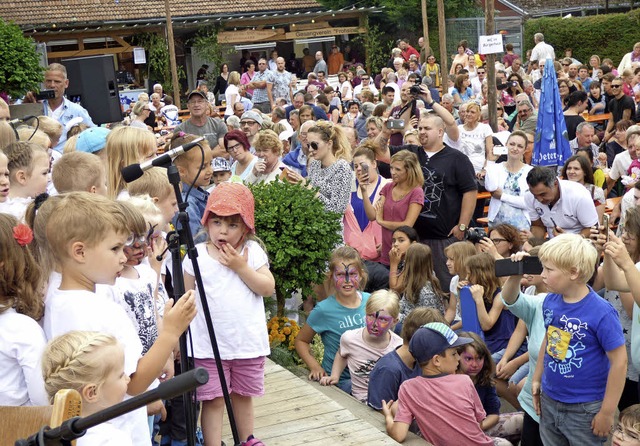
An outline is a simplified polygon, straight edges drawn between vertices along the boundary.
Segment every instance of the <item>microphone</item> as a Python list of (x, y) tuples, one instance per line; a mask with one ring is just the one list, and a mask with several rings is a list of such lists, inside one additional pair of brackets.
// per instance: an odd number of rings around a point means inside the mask
[(13, 119), (8, 121), (9, 124), (14, 127), (21, 122), (25, 122), (35, 118), (37, 117), (33, 115), (28, 115), (22, 118)]
[(153, 159), (140, 164), (132, 164), (121, 169), (121, 173), (126, 183), (134, 181), (142, 176), (143, 172), (153, 167), (165, 167), (173, 161), (178, 156), (188, 151), (197, 145), (205, 139), (204, 137), (200, 137), (192, 141), (181, 146), (175, 148)]

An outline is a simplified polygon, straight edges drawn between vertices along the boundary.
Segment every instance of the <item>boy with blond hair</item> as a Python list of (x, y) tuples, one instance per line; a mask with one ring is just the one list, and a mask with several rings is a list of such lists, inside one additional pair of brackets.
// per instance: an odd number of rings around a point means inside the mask
[(542, 278), (549, 291), (542, 305), (542, 312), (546, 334), (542, 342), (532, 384), (532, 391), (535, 410), (540, 416), (540, 431), (542, 443), (552, 445), (601, 445), (612, 431), (616, 408), (625, 384), (627, 361), (624, 337), (617, 312), (610, 303), (598, 296), (587, 284), (595, 269), (598, 253), (590, 241), (576, 234), (561, 234), (541, 246), (539, 254), (543, 267)]
[[(104, 332), (115, 336), (125, 348), (125, 372), (131, 379), (127, 388), (128, 395), (136, 395), (146, 390), (154, 379), (162, 375), (164, 367), (178, 341), (180, 334), (184, 332), (195, 315), (196, 309), (193, 292), (188, 292), (173, 307), (171, 299), (165, 307), (163, 330), (147, 353), (141, 357), (142, 347), (134, 326), (123, 309), (112, 300), (96, 292), (96, 284), (114, 285), (116, 279), (122, 270), (126, 261), (123, 248), (134, 239), (127, 229), (127, 221), (120, 207), (114, 202), (102, 196), (85, 192), (71, 192), (62, 198), (49, 218), (46, 228), (47, 241), (61, 271), (61, 282), (59, 287), (50, 293), (45, 304), (43, 327), (48, 340), (73, 330), (88, 330)], [(149, 444), (150, 438), (145, 407), (113, 420), (122, 430), (129, 433), (133, 444)]]
[(149, 195), (162, 214), (165, 224), (171, 222), (178, 210), (176, 197), (172, 186), (168, 179), (167, 173), (167, 169), (159, 167), (153, 167), (144, 172), (142, 176), (128, 185), (127, 190), (131, 196), (140, 195)]
[(71, 152), (61, 156), (52, 169), (51, 177), (53, 185), (58, 193), (77, 192), (88, 192), (98, 194), (106, 197), (107, 193), (106, 178), (106, 173), (104, 165), (100, 159), (96, 156), (85, 152)]

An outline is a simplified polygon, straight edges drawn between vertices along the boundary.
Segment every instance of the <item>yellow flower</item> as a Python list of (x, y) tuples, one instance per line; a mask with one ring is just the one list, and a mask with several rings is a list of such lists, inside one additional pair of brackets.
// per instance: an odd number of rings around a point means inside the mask
[(283, 334), (287, 335), (291, 334), (291, 328), (287, 327), (286, 327), (282, 330)]

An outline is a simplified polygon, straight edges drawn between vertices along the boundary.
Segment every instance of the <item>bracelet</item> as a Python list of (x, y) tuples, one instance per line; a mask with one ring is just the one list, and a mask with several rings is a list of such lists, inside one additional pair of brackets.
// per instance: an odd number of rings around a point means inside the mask
[(433, 106), (435, 102), (436, 101), (432, 100), (431, 103), (426, 104), (430, 107), (434, 107)]

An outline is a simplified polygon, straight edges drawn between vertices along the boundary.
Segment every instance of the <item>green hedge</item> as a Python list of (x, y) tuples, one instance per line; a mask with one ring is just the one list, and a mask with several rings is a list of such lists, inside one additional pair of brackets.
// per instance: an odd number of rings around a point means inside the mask
[(534, 34), (540, 32), (544, 34), (546, 42), (555, 47), (557, 57), (564, 56), (564, 48), (573, 48), (573, 57), (587, 64), (591, 55), (596, 54), (602, 58), (611, 58), (616, 67), (624, 55), (632, 50), (634, 44), (640, 40), (640, 10), (634, 10), (624, 14), (610, 14), (584, 17), (560, 18), (543, 18), (527, 20), (524, 25), (524, 43), (526, 49), (531, 49), (534, 45)]

